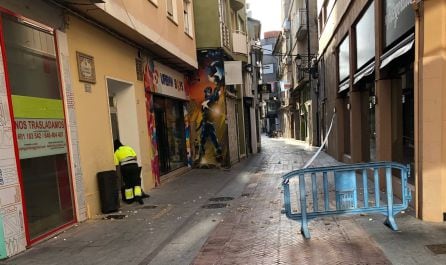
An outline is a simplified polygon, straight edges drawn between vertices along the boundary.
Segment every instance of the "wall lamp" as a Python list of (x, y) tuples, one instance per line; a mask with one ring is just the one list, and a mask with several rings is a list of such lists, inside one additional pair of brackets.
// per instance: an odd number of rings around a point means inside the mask
[[(317, 59), (316, 55), (312, 54), (309, 55), (311, 56), (306, 56), (298, 54), (297, 53), (295, 60), (296, 65), (298, 69), (299, 70), (306, 73), (309, 73), (313, 79), (317, 79), (318, 77), (318, 70)], [(304, 65), (304, 57), (306, 60), (306, 65)]]
[(253, 72), (253, 65), (251, 64), (246, 64), (245, 67), (245, 71), (251, 73)]

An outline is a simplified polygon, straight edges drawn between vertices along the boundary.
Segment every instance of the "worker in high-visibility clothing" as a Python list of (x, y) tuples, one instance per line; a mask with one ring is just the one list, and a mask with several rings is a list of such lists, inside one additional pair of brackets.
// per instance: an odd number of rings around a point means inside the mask
[(138, 166), (136, 154), (134, 150), (129, 146), (123, 145), (118, 139), (114, 141), (114, 162), (117, 167), (118, 165), (123, 178), (124, 184), (124, 194), (125, 198), (123, 198), (124, 202), (129, 203), (136, 201), (140, 203), (140, 204), (144, 204), (142, 197), (141, 180), (139, 174), (140, 172)]

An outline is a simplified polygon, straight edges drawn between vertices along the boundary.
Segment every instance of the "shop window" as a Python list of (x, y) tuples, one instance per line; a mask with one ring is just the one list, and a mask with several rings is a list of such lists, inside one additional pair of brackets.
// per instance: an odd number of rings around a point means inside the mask
[(415, 25), (415, 12), (411, 4), (412, 0), (384, 0), (383, 7), (384, 23), (383, 27), (384, 33), (384, 43), (386, 48), (392, 45), (405, 36), (408, 32), (412, 31)]
[(52, 33), (39, 27), (26, 24), (14, 17), (4, 14), (2, 26), (4, 35), (7, 69), (12, 97), (14, 119), (16, 126), (16, 134), (18, 145), (22, 180), (29, 232), (31, 240), (35, 239), (66, 224), (74, 221), (74, 210), (71, 189), (71, 182), (68, 161), (64, 111), (59, 80), (54, 37)]
[(339, 46), (338, 51), (338, 65), (339, 73), (338, 71), (339, 83), (340, 83), (349, 77), (350, 73), (350, 67), (349, 58), (350, 54), (349, 47), (349, 36), (346, 36)]
[(375, 34), (374, 11), (374, 2), (372, 2), (355, 27), (356, 35), (356, 51), (357, 69), (359, 69), (371, 60), (375, 55)]

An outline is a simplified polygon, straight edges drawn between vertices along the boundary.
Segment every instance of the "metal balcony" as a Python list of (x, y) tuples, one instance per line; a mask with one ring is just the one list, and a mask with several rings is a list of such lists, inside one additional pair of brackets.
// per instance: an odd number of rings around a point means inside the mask
[(299, 8), (295, 19), (296, 40), (302, 40), (306, 38), (307, 36), (308, 27), (307, 18), (307, 9), (305, 8), (301, 8), (300, 10)]
[(220, 30), (221, 35), (222, 47), (225, 47), (229, 49), (231, 48), (231, 44), (230, 39), (229, 30), (225, 23), (222, 21), (220, 21)]
[(300, 62), (298, 63), (296, 58), (296, 79), (298, 83), (309, 79), (308, 69), (310, 68), (311, 59), (308, 58), (308, 56), (299, 56), (299, 58)]
[(232, 33), (233, 41), (233, 52), (236, 53), (245, 54), (245, 56), (248, 52), (247, 43), (247, 36), (245, 32), (239, 31), (237, 30)]

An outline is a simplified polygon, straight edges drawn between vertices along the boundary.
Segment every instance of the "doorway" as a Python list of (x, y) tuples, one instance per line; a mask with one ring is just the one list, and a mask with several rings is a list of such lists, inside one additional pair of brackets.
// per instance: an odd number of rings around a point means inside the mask
[(170, 172), (180, 168), (186, 166), (186, 151), (185, 128), (183, 103), (182, 101), (160, 96), (154, 96), (154, 106), (156, 130), (159, 160), (160, 175), (165, 175)]
[(108, 95), (110, 118), (110, 125), (112, 132), (112, 137), (111, 141), (118, 139), (125, 145), (131, 146), (137, 154), (138, 163), (141, 164), (140, 157), (141, 157), (138, 125), (137, 111), (136, 106), (137, 106), (136, 97), (133, 84), (128, 82), (112, 78), (107, 78), (106, 81), (108, 91)]

